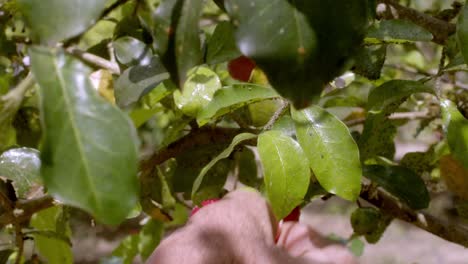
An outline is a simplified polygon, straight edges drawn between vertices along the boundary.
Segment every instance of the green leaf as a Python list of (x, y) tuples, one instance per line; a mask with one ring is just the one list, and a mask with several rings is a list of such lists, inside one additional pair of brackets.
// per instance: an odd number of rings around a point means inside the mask
[(465, 62), (466, 63), (468, 63), (468, 5), (465, 4), (458, 18), (456, 30), (456, 34), (458, 45), (460, 49)]
[(134, 234), (136, 235), (131, 235), (122, 240), (119, 246), (113, 251), (112, 255), (114, 256), (121, 257), (123, 261), (121, 264), (132, 264), (134, 259), (138, 254), (139, 236), (138, 234)]
[(135, 205), (137, 198), (137, 149), (134, 129), (129, 120), (123, 113), (100, 97), (93, 88), (88, 79), (90, 71), (84, 64), (66, 55), (62, 52), (37, 47), (33, 47), (30, 51), (32, 70), (36, 80), (40, 86), (41, 108), (44, 138), (41, 154), (42, 165), (41, 174), (48, 191), (64, 203), (82, 208), (93, 214), (98, 220), (108, 224), (117, 224), (123, 220)]
[(215, 92), (221, 88), (221, 82), (217, 74), (209, 68), (205, 66), (201, 66), (193, 69), (188, 73), (188, 78), (184, 85), (182, 93), (178, 89), (174, 93), (174, 101), (177, 107), (185, 114), (189, 116), (194, 117), (207, 106), (212, 99)]
[(380, 78), (382, 68), (385, 62), (387, 50), (387, 45), (381, 45), (376, 47), (370, 46), (372, 47), (363, 47), (357, 54), (355, 60), (356, 62), (352, 71), (371, 80), (376, 80)]
[(258, 138), (258, 151), (262, 165), (264, 174), (265, 189), (270, 203), (277, 219), (282, 219), (287, 215), (297, 206), (302, 202), (304, 197), (307, 192), (310, 179), (310, 172), (307, 159), (300, 145), (291, 138), (278, 131), (268, 131), (261, 134)]
[(123, 64), (127, 66), (138, 64), (142, 65), (146, 65), (150, 64), (152, 55), (152, 51), (146, 44), (139, 40), (135, 38), (127, 36), (119, 38), (113, 42), (113, 46), (115, 50), (115, 54), (118, 61)]
[[(47, 259), (47, 263), (56, 264), (62, 264), (73, 263), (73, 258), (72, 254), (71, 247), (68, 243), (60, 239), (49, 237), (39, 234), (34, 235), (35, 246), (39, 252), (41, 256)], [(59, 220), (63, 209), (60, 207), (56, 206), (41, 211), (37, 213), (32, 217), (31, 222), (31, 226), (38, 230), (43, 231), (47, 231), (56, 232), (57, 221)], [(69, 236), (71, 232), (68, 226), (66, 232), (64, 235)]]
[(207, 63), (211, 64), (215, 64), (231, 60), (236, 58), (241, 55), (237, 47), (234, 32), (234, 27), (230, 23), (226, 21), (222, 21), (217, 25), (213, 34), (208, 41), (207, 46), (207, 52), (206, 59)]
[(394, 112), (399, 106), (402, 103), (411, 95), (417, 93), (429, 93), (434, 94), (433, 88), (429, 87), (418, 81), (404, 80), (391, 80), (377, 87), (371, 91), (368, 98), (368, 102), (367, 109), (372, 113), (381, 113), (388, 114)]
[(63, 40), (77, 35), (83, 32), (89, 27), (95, 24), (104, 9), (107, 0), (45, 0), (41, 1), (31, 0), (18, 0), (17, 3), (19, 8), (26, 19), (32, 31), (35, 41), (45, 44), (52, 45)]
[(142, 96), (158, 86), (162, 82), (170, 77), (169, 74), (157, 55), (151, 58), (150, 64), (144, 65), (136, 65), (125, 70), (119, 77), (115, 83), (115, 88), (114, 86), (116, 102), (119, 107), (124, 108), (129, 106), (138, 101)]
[(31, 187), (40, 183), (40, 172), (41, 162), (39, 157), (39, 153), (36, 149), (28, 148), (15, 148), (4, 152), (0, 157), (0, 175), (13, 181), (16, 193), (19, 198), (27, 198), (27, 194), (31, 189)]
[(155, 50), (159, 53), (160, 56), (164, 55), (167, 51), (169, 46), (169, 39), (173, 32), (173, 18), (177, 17), (174, 15), (179, 8), (178, 5), (183, 2), (179, 0), (162, 0), (155, 10), (150, 0), (145, 2), (138, 5), (138, 14), (140, 21), (148, 30), (151, 34), (153, 38)]
[(203, 6), (203, 0), (183, 0), (182, 8), (178, 23), (177, 24), (175, 39), (175, 52), (177, 64), (178, 75), (181, 85), (183, 84), (188, 76), (189, 70), (202, 63), (203, 56), (201, 46), (199, 22)]
[(378, 43), (381, 41), (392, 43), (404, 43), (418, 41), (430, 41), (434, 38), (431, 33), (425, 29), (417, 25), (410, 21), (406, 20), (393, 19), (391, 20), (383, 20), (377, 23), (374, 23), (368, 30), (366, 42), (371, 43)]
[(245, 0), (230, 0), (224, 2), (228, 12), (234, 19), (234, 23), (238, 25), (236, 35), (237, 45), (240, 51), (246, 56), (255, 60), (266, 73), (275, 88), (282, 94), (289, 98), (294, 98), (294, 94), (299, 92), (298, 89), (305, 90), (300, 88), (305, 82), (293, 88), (297, 78), (304, 82), (304, 64), (314, 53), (316, 45), (314, 32), (309, 25), (305, 16), (286, 1), (282, 0), (262, 0), (253, 2)]
[(448, 144), (453, 155), (462, 163), (464, 167), (468, 169), (468, 121), (459, 111), (454, 103), (448, 100), (444, 99), (441, 103), (442, 116), (445, 124), (445, 128)]
[(209, 122), (209, 121), (231, 112), (244, 106), (249, 104), (267, 99), (279, 97), (279, 96), (273, 89), (251, 84), (239, 84), (226, 87), (217, 91), (214, 95), (210, 103), (199, 112), (197, 116), (197, 121), (200, 127), (202, 126)]
[(364, 161), (377, 156), (381, 156), (385, 157), (389, 159), (393, 159), (395, 154), (395, 149), (394, 138), (397, 132), (397, 127), (381, 113), (377, 114), (368, 114), (368, 115), (364, 124), (364, 128), (363, 132), (359, 138), (358, 144), (360, 150), (361, 160)]
[(160, 242), (163, 237), (164, 233), (164, 226), (162, 222), (153, 220), (151, 220), (145, 224), (139, 234), (138, 250), (144, 261), (148, 258)]
[(429, 204), (430, 198), (424, 182), (421, 178), (412, 171), (403, 167), (397, 166), (368, 165), (370, 166), (364, 166), (363, 171), (363, 175), (367, 178), (375, 182), (389, 192), (407, 204), (411, 208), (416, 210), (426, 208)]
[(228, 158), (231, 154), (235, 147), (243, 141), (249, 140), (253, 139), (257, 137), (257, 135), (249, 133), (242, 133), (236, 136), (235, 136), (230, 145), (213, 159), (205, 166), (203, 168), (200, 172), (196, 179), (195, 179), (192, 190), (192, 198), (198, 190), (206, 174), (216, 163), (222, 159), (224, 159)]
[(309, 165), (320, 184), (326, 190), (348, 200), (356, 200), (359, 195), (361, 183), (361, 178), (362, 172), (359, 157), (359, 150), (348, 129), (339, 119), (318, 106), (313, 106), (301, 111), (292, 111), (292, 115), (296, 128), (297, 138), (304, 151), (309, 163)]
[(362, 240), (358, 238), (354, 238), (348, 242), (347, 248), (349, 249), (354, 256), (359, 257), (363, 255), (365, 245), (363, 241), (362, 243)]

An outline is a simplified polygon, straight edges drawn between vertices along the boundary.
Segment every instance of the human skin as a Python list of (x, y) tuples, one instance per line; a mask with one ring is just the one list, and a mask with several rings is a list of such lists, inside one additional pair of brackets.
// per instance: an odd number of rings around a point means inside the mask
[[(296, 222), (284, 222), (278, 231), (278, 223), (272, 213), (269, 206), (259, 193), (249, 190), (239, 190), (230, 193), (218, 202), (205, 206), (192, 216), (186, 225), (162, 241), (148, 260), (146, 264), (177, 264), (181, 263), (206, 264), (240, 263), (244, 264), (263, 263), (275, 264), (286, 263), (296, 264), (323, 263), (351, 264), (356, 263), (350, 252), (344, 247), (328, 240), (306, 225)], [(276, 243), (275, 238), (279, 231), (279, 236)]]

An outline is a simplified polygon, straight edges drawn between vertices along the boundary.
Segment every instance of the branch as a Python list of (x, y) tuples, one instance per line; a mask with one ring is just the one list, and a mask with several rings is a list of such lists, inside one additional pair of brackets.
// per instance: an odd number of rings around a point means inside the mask
[(456, 224), (447, 222), (425, 212), (416, 212), (380, 188), (375, 189), (368, 184), (363, 184), (363, 187), (361, 191), (360, 197), (394, 217), (412, 224), (420, 228), (446, 240), (463, 246), (468, 248), (468, 229)]
[(54, 199), (50, 196), (47, 195), (36, 199), (24, 200), (18, 200), (14, 205), (14, 207), (0, 215), (0, 226), (3, 226), (17, 222), (18, 223), (22, 223), (30, 219), (32, 215), (40, 211), (48, 208), (54, 206)]
[(268, 122), (264, 127), (263, 130), (270, 130), (278, 120), (284, 113), (288, 108), (289, 106), (289, 102), (285, 100), (281, 100), (281, 106), (277, 109)]
[(456, 25), (440, 19), (434, 17), (411, 8), (406, 7), (400, 4), (394, 0), (379, 0), (379, 2), (390, 6), (394, 8), (397, 13), (398, 18), (403, 19), (409, 20), (418, 25), (424, 28), (434, 35), (433, 41), (438, 44), (444, 44), (450, 35), (454, 34), (456, 30)]
[[(422, 111), (418, 112), (399, 112), (391, 114), (388, 118), (391, 120), (396, 120), (407, 119), (411, 120), (418, 119), (430, 119), (435, 117), (434, 115), (430, 115), (427, 111)], [(359, 119), (346, 120), (345, 123), (348, 126), (352, 126), (359, 125), (364, 123), (366, 119), (364, 118), (357, 118)]]
[(83, 51), (75, 47), (70, 47), (65, 50), (69, 53), (86, 63), (97, 67), (109, 70), (112, 74), (120, 74), (120, 68), (115, 62), (109, 61), (93, 54)]

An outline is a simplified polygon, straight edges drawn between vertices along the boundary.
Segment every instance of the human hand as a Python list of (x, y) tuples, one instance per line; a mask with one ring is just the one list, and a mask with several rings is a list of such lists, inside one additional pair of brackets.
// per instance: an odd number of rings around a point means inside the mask
[[(296, 222), (284, 222), (278, 231), (278, 225), (266, 201), (256, 191), (238, 190), (228, 194), (222, 200), (204, 207), (191, 217), (188, 224), (161, 242), (146, 264), (158, 264), (201, 263), (205, 264), (234, 263), (290, 263), (294, 264), (317, 263), (338, 263), (342, 264), (355, 263), (353, 256), (345, 247), (333, 243), (306, 225)], [(279, 232), (279, 236), (275, 243), (275, 236)]]

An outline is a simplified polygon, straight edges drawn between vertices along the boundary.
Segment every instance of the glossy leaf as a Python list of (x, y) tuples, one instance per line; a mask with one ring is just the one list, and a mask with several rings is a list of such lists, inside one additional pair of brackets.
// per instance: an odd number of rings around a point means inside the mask
[(465, 4), (463, 8), (462, 7), (461, 12), (458, 18), (457, 25), (457, 29), (456, 34), (458, 45), (461, 51), (465, 63), (468, 63), (468, 5)]
[[(45, 235), (36, 234), (34, 236), (35, 248), (37, 248), (41, 256), (47, 259), (47, 263), (56, 264), (64, 264), (73, 263), (73, 259), (71, 245), (60, 239), (43, 236)], [(31, 220), (31, 226), (40, 231), (44, 231), (57, 232), (57, 224), (63, 209), (60, 207), (55, 206), (41, 211), (34, 215)], [(67, 226), (64, 234), (61, 235), (69, 236), (71, 232), (69, 227)]]
[(197, 121), (199, 126), (203, 126), (211, 120), (231, 112), (244, 106), (252, 103), (267, 99), (274, 98), (279, 96), (273, 89), (251, 84), (239, 84), (226, 87), (217, 91), (214, 95), (210, 103), (199, 112), (197, 116)]
[(215, 64), (227, 61), (241, 56), (241, 54), (236, 46), (236, 42), (234, 32), (234, 28), (229, 22), (223, 21), (218, 24), (215, 29), (214, 33), (208, 41), (207, 46), (207, 52), (206, 59), (207, 63), (211, 64)]
[(119, 77), (115, 83), (115, 96), (117, 105), (122, 108), (128, 107), (139, 100), (144, 94), (149, 92), (165, 80), (169, 78), (169, 74), (157, 55), (151, 58), (150, 64), (144, 65), (136, 65), (125, 70)]
[(359, 195), (361, 183), (361, 178), (362, 172), (359, 157), (359, 150), (348, 129), (339, 119), (318, 106), (313, 106), (301, 111), (292, 111), (292, 117), (295, 122), (297, 138), (305, 153), (309, 161), (309, 165), (320, 184), (324, 189), (345, 199), (352, 200), (356, 200)]
[(41, 162), (39, 157), (39, 153), (36, 149), (28, 148), (15, 148), (4, 152), (0, 157), (0, 175), (13, 181), (16, 193), (19, 198), (27, 198), (26, 196), (33, 186), (40, 183), (40, 172)]
[(434, 93), (433, 89), (429, 87), (418, 81), (402, 80), (391, 80), (377, 87), (370, 92), (368, 99), (368, 103), (367, 108), (370, 112), (375, 113), (381, 113), (387, 114), (391, 113), (397, 109), (401, 103), (402, 103), (411, 95), (417, 93)]
[(41, 170), (42, 177), (49, 192), (64, 203), (82, 208), (93, 214), (98, 220), (108, 224), (116, 224), (124, 220), (129, 211), (134, 207), (137, 199), (137, 149), (135, 139), (135, 131), (128, 118), (116, 108), (99, 97), (92, 87), (88, 79), (90, 71), (84, 64), (66, 55), (62, 52), (37, 47), (30, 50), (32, 70), (37, 81), (41, 87), (40, 92), (43, 129), (45, 133), (41, 154), (42, 165)]
[(455, 158), (462, 162), (463, 166), (468, 169), (468, 121), (459, 111), (454, 103), (446, 99), (441, 101), (442, 116), (445, 124), (445, 128), (447, 140), (451, 151)]
[(203, 0), (183, 0), (181, 12), (177, 25), (175, 39), (175, 48), (177, 64), (178, 76), (181, 84), (183, 84), (188, 76), (189, 70), (202, 63), (203, 56), (201, 46), (199, 22), (203, 6)]
[(200, 187), (205, 175), (216, 163), (222, 159), (225, 159), (229, 157), (233, 151), (235, 147), (243, 141), (249, 140), (253, 139), (257, 137), (257, 135), (249, 133), (242, 133), (236, 136), (235, 136), (230, 145), (213, 159), (205, 166), (203, 168), (200, 172), (196, 179), (195, 179), (192, 190), (192, 197), (193, 197)]
[(421, 178), (412, 171), (403, 167), (397, 166), (368, 165), (363, 167), (363, 175), (367, 178), (373, 181), (404, 202), (414, 210), (426, 208), (429, 204), (430, 198), (424, 182)]
[(147, 45), (141, 41), (135, 38), (127, 36), (119, 38), (113, 42), (113, 46), (115, 50), (115, 54), (118, 61), (123, 64), (128, 66), (137, 64), (142, 65), (146, 65), (150, 64), (152, 55), (151, 49)]
[[(290, 82), (299, 76), (294, 75), (303, 74), (303, 68), (306, 61), (314, 52), (316, 47), (314, 31), (309, 25), (305, 16), (286, 1), (282, 0), (263, 0), (254, 2), (245, 0), (230, 0), (225, 2), (226, 9), (235, 20), (235, 24), (238, 24), (236, 35), (237, 45), (242, 54), (255, 60), (266, 73), (269, 77), (273, 85), (280, 93), (289, 97), (293, 96), (293, 90), (298, 90), (286, 85)], [(282, 72), (279, 71), (278, 65), (281, 65)], [(258, 21), (269, 21), (265, 23), (258, 23)], [(288, 83), (284, 81), (287, 74)]]
[(52, 45), (65, 39), (78, 35), (94, 24), (101, 14), (106, 4), (107, 0), (45, 0), (41, 1), (31, 0), (18, 0), (17, 3), (22, 13), (25, 17), (32, 31), (34, 39), (40, 43)]
[(189, 72), (187, 81), (185, 82), (182, 93), (177, 89), (174, 93), (174, 101), (177, 107), (186, 115), (194, 117), (208, 105), (212, 99), (216, 91), (220, 89), (222, 85), (218, 75), (209, 68), (205, 66), (201, 66), (193, 69)]
[(310, 179), (310, 172), (307, 158), (300, 145), (291, 138), (278, 131), (269, 131), (261, 134), (258, 139), (258, 150), (263, 169), (264, 175), (265, 188), (269, 202), (277, 219), (281, 219), (287, 215), (297, 206), (302, 202), (304, 197), (307, 192)]
[(393, 19), (391, 20), (382, 20), (381, 22), (375, 23), (369, 28), (366, 38), (366, 42), (372, 43), (382, 41), (393, 43), (402, 43), (418, 41), (431, 41), (433, 37), (431, 33), (425, 29), (419, 26), (408, 20)]

